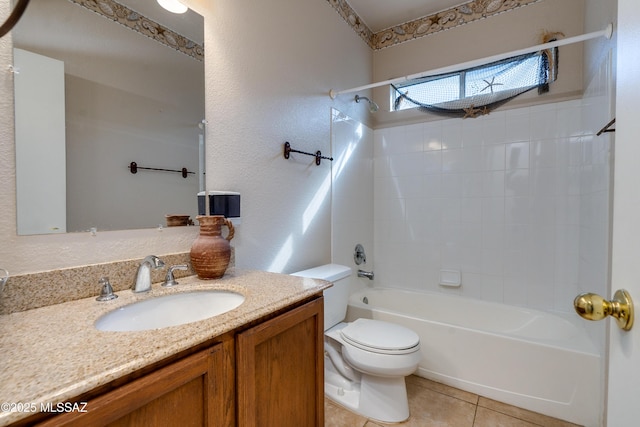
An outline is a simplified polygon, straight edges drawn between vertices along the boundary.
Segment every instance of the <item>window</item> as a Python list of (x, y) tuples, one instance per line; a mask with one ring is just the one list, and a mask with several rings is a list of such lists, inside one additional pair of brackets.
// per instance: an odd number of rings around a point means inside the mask
[(441, 75), (425, 77), (396, 86), (392, 85), (391, 94), (394, 110), (403, 110), (417, 108), (427, 111), (451, 115), (468, 115), (469, 110), (483, 108), (483, 114), (487, 114), (489, 110), (503, 104), (514, 97), (535, 88), (544, 87), (555, 78), (556, 48), (550, 61), (548, 51), (537, 52), (507, 59), (469, 69)]

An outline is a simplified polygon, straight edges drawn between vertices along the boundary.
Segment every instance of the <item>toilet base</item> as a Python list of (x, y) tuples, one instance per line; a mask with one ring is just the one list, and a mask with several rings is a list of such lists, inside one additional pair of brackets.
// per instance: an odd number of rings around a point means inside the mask
[(338, 373), (330, 359), (325, 356), (325, 394), (329, 399), (354, 412), (374, 420), (391, 423), (405, 421), (409, 416), (409, 408), (404, 377), (379, 377), (363, 374), (359, 382), (348, 380)]

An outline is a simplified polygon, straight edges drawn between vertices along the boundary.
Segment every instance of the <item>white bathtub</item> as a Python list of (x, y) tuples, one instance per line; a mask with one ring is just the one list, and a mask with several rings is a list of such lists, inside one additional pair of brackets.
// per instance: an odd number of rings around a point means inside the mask
[(430, 293), (388, 288), (375, 288), (359, 292), (350, 296), (347, 321), (362, 317), (390, 321), (410, 328), (420, 335), (422, 357), (417, 374), (423, 377), (509, 404), (586, 426), (600, 426), (602, 417), (603, 385), (599, 352), (586, 335), (585, 331), (564, 318), (545, 312), (436, 293)]

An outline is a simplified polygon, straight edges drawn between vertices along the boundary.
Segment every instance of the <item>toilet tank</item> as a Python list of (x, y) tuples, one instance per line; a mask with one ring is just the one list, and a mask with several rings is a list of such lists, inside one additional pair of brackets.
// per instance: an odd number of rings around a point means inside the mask
[(292, 273), (293, 276), (312, 278), (325, 280), (333, 283), (333, 286), (323, 291), (324, 301), (324, 331), (328, 329), (344, 320), (346, 315), (349, 293), (348, 279), (352, 272), (350, 267), (337, 264), (328, 264), (305, 270)]

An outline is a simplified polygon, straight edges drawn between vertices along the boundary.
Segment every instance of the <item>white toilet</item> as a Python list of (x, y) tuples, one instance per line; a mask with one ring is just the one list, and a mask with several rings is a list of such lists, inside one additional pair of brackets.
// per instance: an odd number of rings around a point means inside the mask
[(349, 293), (348, 278), (351, 274), (351, 268), (336, 264), (329, 264), (294, 273), (292, 275), (326, 280), (333, 283), (333, 287), (324, 290), (325, 370), (325, 392), (326, 396), (349, 409), (366, 417), (385, 422), (402, 422), (410, 416), (405, 381), (405, 376), (412, 374), (417, 368), (420, 358), (419, 336), (410, 329), (391, 323), (377, 320), (361, 319), (348, 323), (343, 322), (346, 316)]

